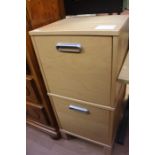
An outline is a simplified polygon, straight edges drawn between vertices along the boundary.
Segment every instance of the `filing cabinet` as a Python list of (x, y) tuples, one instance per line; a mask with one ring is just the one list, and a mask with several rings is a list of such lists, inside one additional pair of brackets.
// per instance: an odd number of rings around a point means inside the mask
[(61, 20), (43, 27), (34, 30), (30, 32), (31, 37), (42, 73), (52, 105), (53, 105), (62, 133), (70, 134), (90, 141), (98, 144), (104, 146), (105, 150), (105, 154), (111, 154), (112, 147), (119, 122), (121, 118), (122, 106), (122, 101), (124, 94), (125, 86), (117, 81), (119, 73), (128, 50), (128, 16), (124, 15), (114, 15), (112, 16), (79, 17), (73, 17)]

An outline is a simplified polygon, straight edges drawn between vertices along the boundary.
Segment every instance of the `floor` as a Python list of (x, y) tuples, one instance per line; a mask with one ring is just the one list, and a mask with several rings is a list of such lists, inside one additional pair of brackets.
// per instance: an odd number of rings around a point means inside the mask
[[(53, 140), (51, 137), (46, 134), (39, 131), (34, 128), (28, 126), (27, 129), (27, 149), (26, 147), (27, 153), (25, 154), (30, 155), (104, 155), (103, 152), (103, 147), (99, 146), (83, 140), (76, 138), (75, 138), (69, 140), (61, 139), (57, 140)], [(113, 155), (129, 155), (129, 136), (128, 132), (127, 132), (124, 145), (115, 144), (114, 147)]]

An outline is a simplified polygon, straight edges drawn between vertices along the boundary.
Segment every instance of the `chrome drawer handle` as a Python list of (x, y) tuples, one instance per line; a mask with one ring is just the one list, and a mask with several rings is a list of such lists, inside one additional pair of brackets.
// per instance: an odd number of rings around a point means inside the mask
[(56, 45), (56, 49), (61, 52), (72, 53), (80, 53), (81, 51), (81, 45), (77, 43), (57, 43)]
[(85, 113), (89, 113), (89, 110), (85, 108), (82, 108), (78, 106), (73, 105), (69, 105), (69, 109), (74, 110)]

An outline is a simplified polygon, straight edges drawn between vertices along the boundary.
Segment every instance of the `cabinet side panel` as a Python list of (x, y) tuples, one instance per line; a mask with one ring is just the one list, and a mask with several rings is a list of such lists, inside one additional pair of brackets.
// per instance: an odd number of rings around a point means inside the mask
[(115, 110), (115, 111), (110, 113), (109, 124), (109, 144), (111, 144), (111, 146), (114, 142), (116, 134), (118, 127), (123, 115), (123, 101), (125, 93), (125, 87), (126, 89), (125, 85), (122, 84), (119, 92), (117, 93), (120, 95), (118, 95), (116, 100), (117, 106)]
[(127, 52), (128, 52), (129, 44), (129, 32), (128, 23), (129, 25), (128, 20), (123, 27), (122, 27), (120, 35), (118, 39), (119, 39), (118, 42), (118, 46), (117, 59), (117, 63), (118, 61), (117, 66), (117, 78), (120, 71), (126, 56)]
[(111, 105), (112, 107), (116, 107), (116, 100), (118, 92), (120, 89), (116, 88), (119, 87), (119, 83), (118, 85), (117, 82), (118, 76), (124, 61), (126, 55), (128, 51), (129, 39), (128, 39), (129, 37), (128, 30), (129, 32), (128, 27), (128, 23), (129, 25), (128, 21), (127, 21), (122, 28), (119, 36), (117, 36), (113, 37), (113, 44), (112, 61), (112, 70), (111, 93)]

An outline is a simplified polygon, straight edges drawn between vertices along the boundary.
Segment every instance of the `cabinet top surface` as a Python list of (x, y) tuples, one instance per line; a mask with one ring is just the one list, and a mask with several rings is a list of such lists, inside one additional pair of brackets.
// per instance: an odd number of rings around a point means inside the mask
[(126, 22), (128, 22), (128, 15), (109, 15), (107, 16), (102, 16), (76, 17), (72, 17), (57, 21), (57, 22), (52, 23), (45, 26), (41, 27), (29, 32), (31, 36), (32, 35), (119, 35), (119, 33)]

